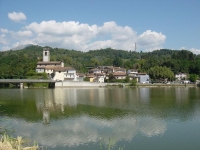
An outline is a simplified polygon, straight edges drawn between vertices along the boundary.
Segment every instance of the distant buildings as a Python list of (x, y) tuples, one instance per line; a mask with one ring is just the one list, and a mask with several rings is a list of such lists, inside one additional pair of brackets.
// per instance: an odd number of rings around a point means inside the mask
[(127, 75), (130, 79), (131, 80), (135, 79), (140, 83), (149, 83), (150, 79), (149, 75), (145, 73), (138, 73), (138, 71), (133, 69), (131, 69), (127, 71), (126, 70), (125, 68), (116, 67), (112, 66), (100, 66), (96, 68), (94, 68), (89, 70), (87, 76), (85, 77), (88, 77), (90, 82), (104, 82), (104, 79), (109, 79), (109, 74), (112, 74), (115, 79), (126, 79)]

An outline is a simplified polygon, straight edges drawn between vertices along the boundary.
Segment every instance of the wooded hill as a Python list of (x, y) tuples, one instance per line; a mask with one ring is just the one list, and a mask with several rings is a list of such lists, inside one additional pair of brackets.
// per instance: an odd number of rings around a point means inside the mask
[[(156, 50), (152, 52), (138, 52), (121, 50), (117, 50), (109, 48), (97, 50), (91, 50), (87, 52), (84, 52), (59, 48), (53, 48), (49, 47), (50, 51), (51, 61), (63, 61), (65, 64), (65, 66), (70, 66), (76, 69), (80, 73), (87, 73), (87, 66), (93, 66), (91, 67), (102, 66), (116, 66), (123, 67), (127, 69), (137, 69), (141, 72), (148, 72), (152, 67), (159, 66), (168, 68), (175, 74), (180, 72), (184, 73), (200, 75), (200, 55), (196, 55), (189, 51), (185, 50), (172, 50), (166, 49)], [(0, 79), (9, 78), (27, 78), (31, 73), (35, 72), (36, 65), (38, 61), (42, 61), (42, 57), (43, 47), (33, 45), (21, 50), (16, 50), (4, 51), (0, 52)]]

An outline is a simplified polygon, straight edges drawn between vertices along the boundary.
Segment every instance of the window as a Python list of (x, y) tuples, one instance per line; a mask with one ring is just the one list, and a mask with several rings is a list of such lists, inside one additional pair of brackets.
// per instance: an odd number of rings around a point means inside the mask
[(45, 56), (47, 56), (47, 52), (45, 52)]

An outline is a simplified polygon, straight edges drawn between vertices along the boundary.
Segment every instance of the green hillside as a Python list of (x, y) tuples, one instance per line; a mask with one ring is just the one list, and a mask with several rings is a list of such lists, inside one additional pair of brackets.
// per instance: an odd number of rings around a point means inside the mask
[[(170, 69), (175, 73), (182, 72), (184, 73), (200, 75), (200, 56), (196, 55), (189, 51), (185, 50), (172, 50), (166, 49), (156, 50), (152, 52), (139, 52), (120, 50), (111, 49), (111, 48), (96, 50), (91, 50), (87, 52), (84, 52), (59, 48), (50, 48), (51, 61), (63, 61), (65, 64), (65, 66), (70, 66), (74, 68), (81, 73), (86, 73), (87, 71), (86, 66), (93, 66), (93, 67), (102, 65), (111, 66), (111, 65), (123, 67), (127, 69), (137, 69), (141, 72), (147, 72), (153, 67), (157, 66), (166, 67)], [(0, 52), (0, 79), (7, 78), (27, 78), (28, 74), (35, 71), (37, 61), (42, 60), (42, 55), (43, 47), (33, 45), (21, 50), (16, 50), (4, 51)]]

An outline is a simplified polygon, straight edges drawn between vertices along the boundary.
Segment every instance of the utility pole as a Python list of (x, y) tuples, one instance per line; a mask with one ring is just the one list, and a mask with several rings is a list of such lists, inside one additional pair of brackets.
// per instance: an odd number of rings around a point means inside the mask
[(136, 44), (135, 42), (135, 53), (137, 49)]

